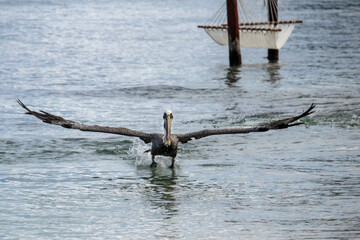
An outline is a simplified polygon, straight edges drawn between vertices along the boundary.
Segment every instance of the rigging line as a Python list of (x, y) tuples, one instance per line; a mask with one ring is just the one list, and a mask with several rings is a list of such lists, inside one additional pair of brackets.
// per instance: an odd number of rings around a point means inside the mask
[[(241, 21), (248, 22), (255, 22), (260, 20), (264, 18), (255, 11), (256, 5), (255, 6), (252, 1), (253, 6), (249, 3), (250, 4), (245, 4), (245, 1), (243, 0), (238, 0), (238, 2), (241, 8), (238, 9), (241, 9), (241, 13), (240, 13), (239, 13), (244, 20)], [(259, 7), (257, 7), (261, 10), (263, 8)], [(240, 10), (238, 11), (240, 12)]]
[(254, 8), (249, 5), (248, 7), (243, 1), (244, 8), (244, 12), (246, 13), (247, 20), (253, 22), (257, 20), (257, 19), (261, 19), (261, 18), (254, 10)]
[(214, 25), (218, 24), (222, 17), (222, 15), (226, 14), (225, 13), (225, 9), (224, 11), (225, 5), (225, 1), (216, 12), (210, 17), (208, 21), (208, 25)]

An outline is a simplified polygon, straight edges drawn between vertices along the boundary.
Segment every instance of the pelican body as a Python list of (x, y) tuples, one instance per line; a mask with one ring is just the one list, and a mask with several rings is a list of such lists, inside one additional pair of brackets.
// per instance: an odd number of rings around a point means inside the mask
[(244, 134), (252, 132), (264, 132), (270, 130), (276, 130), (291, 127), (302, 124), (302, 122), (296, 122), (296, 121), (313, 113), (314, 104), (311, 105), (306, 111), (299, 115), (270, 122), (260, 125), (247, 127), (235, 128), (213, 129), (208, 129), (182, 134), (171, 134), (171, 128), (173, 117), (173, 113), (169, 110), (165, 111), (163, 116), (164, 124), (164, 134), (158, 133), (151, 134), (120, 127), (113, 127), (94, 125), (89, 125), (80, 123), (57, 116), (41, 110), (38, 112), (31, 110), (18, 99), (17, 101), (27, 112), (25, 113), (32, 115), (46, 123), (61, 126), (65, 128), (77, 129), (83, 131), (100, 132), (134, 137), (138, 137), (146, 143), (152, 143), (151, 151), (152, 159), (151, 167), (155, 167), (157, 165), (155, 161), (155, 156), (159, 155), (171, 157), (172, 160), (170, 168), (174, 168), (175, 159), (177, 154), (178, 142), (185, 143), (193, 139), (198, 139), (214, 135), (231, 134)]

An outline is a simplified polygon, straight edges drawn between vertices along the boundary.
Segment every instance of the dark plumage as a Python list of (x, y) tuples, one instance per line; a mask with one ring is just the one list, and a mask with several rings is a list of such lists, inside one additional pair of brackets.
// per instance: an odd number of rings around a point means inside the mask
[(65, 128), (78, 129), (84, 131), (101, 132), (122, 135), (134, 137), (138, 137), (146, 143), (152, 143), (151, 153), (152, 157), (152, 162), (151, 166), (156, 166), (155, 156), (158, 155), (168, 156), (172, 158), (172, 163), (170, 167), (174, 167), (175, 158), (177, 154), (177, 147), (179, 142), (186, 143), (193, 139), (198, 139), (212, 135), (229, 134), (244, 134), (252, 132), (264, 132), (270, 130), (276, 130), (295, 126), (301, 124), (301, 122), (294, 122), (313, 113), (314, 103), (303, 113), (297, 116), (286, 118), (256, 126), (237, 128), (213, 129), (209, 129), (183, 134), (171, 134), (171, 126), (173, 115), (169, 110), (164, 113), (164, 134), (151, 134), (142, 132), (120, 127), (111, 127), (95, 125), (88, 125), (65, 119), (61, 117), (40, 110), (40, 112), (32, 111), (19, 100), (17, 101), (23, 108), (27, 110), (27, 114), (31, 114), (46, 123), (57, 125), (59, 125)]

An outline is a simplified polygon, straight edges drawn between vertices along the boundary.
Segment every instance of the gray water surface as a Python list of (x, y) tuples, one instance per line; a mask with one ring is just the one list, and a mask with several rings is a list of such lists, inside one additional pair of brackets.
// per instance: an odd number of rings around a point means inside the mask
[[(360, 85), (359, 81), (360, 65), (360, 3), (356, 1), (286, 1), (287, 13), (305, 21), (296, 28), (280, 54), (279, 63), (267, 63), (266, 50), (242, 49), (243, 66), (233, 69), (228, 67), (228, 49), (217, 45), (196, 25), (205, 23), (222, 3), (218, 1), (39, 1), (0, 1), (0, 232), (0, 239), (353, 239), (360, 238)], [(181, 145), (174, 170), (168, 169), (170, 158), (158, 157), (159, 167), (150, 169), (151, 155), (143, 152), (151, 147), (139, 140), (121, 136), (82, 132), (45, 124), (26, 114), (16, 103), (17, 97), (34, 110), (42, 109), (83, 123), (125, 127), (148, 132), (162, 132), (162, 112), (169, 108), (174, 112), (173, 133), (183, 133), (202, 129), (247, 126), (301, 113), (313, 102), (317, 104), (316, 113), (304, 120), (305, 125), (279, 131), (229, 136), (213, 136)]]

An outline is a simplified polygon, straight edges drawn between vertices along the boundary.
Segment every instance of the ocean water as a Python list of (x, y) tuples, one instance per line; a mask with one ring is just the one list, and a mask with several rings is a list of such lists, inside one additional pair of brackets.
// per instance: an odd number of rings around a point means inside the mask
[[(228, 49), (217, 45), (196, 25), (205, 23), (223, 3), (214, 0), (138, 1), (84, 1), (0, 0), (0, 239), (355, 239), (360, 238), (360, 56), (360, 3), (356, 1), (283, 1), (288, 15), (305, 21), (297, 26), (280, 54), (279, 63), (268, 63), (265, 49), (242, 49), (243, 65), (237, 68), (228, 68)], [(213, 136), (181, 145), (174, 170), (169, 169), (170, 158), (158, 157), (159, 167), (150, 169), (151, 156), (145, 152), (150, 146), (137, 139), (122, 136), (82, 132), (45, 124), (29, 115), (16, 103), (17, 97), (34, 110), (43, 110), (83, 123), (125, 127), (146, 132), (162, 132), (162, 113), (169, 108), (174, 112), (173, 133), (182, 133), (203, 129), (248, 126), (301, 113), (314, 102), (317, 112), (304, 120), (304, 125), (282, 130), (243, 135)]]

